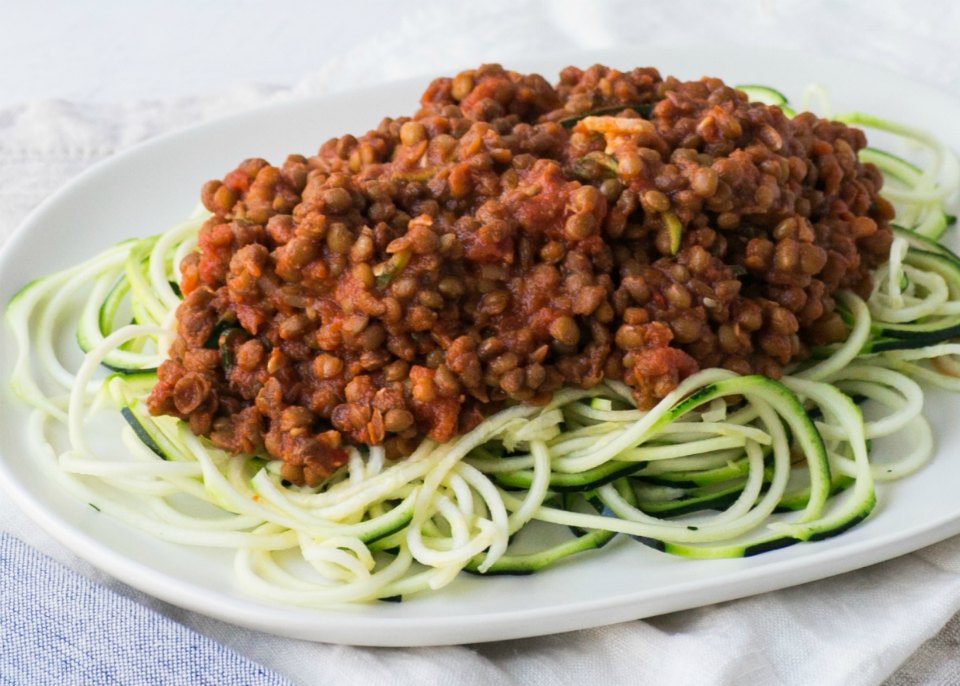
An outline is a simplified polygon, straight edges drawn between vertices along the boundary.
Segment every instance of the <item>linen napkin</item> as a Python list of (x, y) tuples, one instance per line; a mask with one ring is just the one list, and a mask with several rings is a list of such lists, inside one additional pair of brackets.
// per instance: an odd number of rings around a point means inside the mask
[(7, 533), (0, 533), (0, 684), (55, 684), (62, 686), (77, 684), (137, 684), (163, 686), (170, 684), (190, 684), (201, 686), (291, 685), (289, 680), (144, 606), (92, 582), (47, 557)]
[[(197, 684), (211, 665), (247, 680), (234, 683), (283, 683), (277, 673), (301, 684), (960, 684), (960, 537), (860, 571), (768, 594), (637, 622), (534, 639), (423, 649), (374, 649), (314, 644), (240, 628), (169, 606), (110, 579), (60, 547), (8, 502), (0, 497), (0, 525), (90, 580), (63, 579), (61, 588), (77, 589), (79, 607), (123, 607), (136, 630), (157, 632), (139, 645), (160, 661), (168, 650), (178, 658), (170, 669), (198, 669)], [(483, 4), (431, 4), (404, 8), (403, 16), (372, 30), (367, 24), (349, 49), (314, 66), (311, 74), (292, 87), (240, 86), (204, 98), (129, 101), (122, 104), (36, 101), (0, 110), (0, 244), (37, 202), (89, 165), (121, 149), (170, 129), (273, 100), (328, 92), (423, 73), (449, 72), (458, 66), (537, 53), (633, 45), (643, 26), (642, 36), (666, 44), (706, 40), (731, 16), (743, 19), (742, 3), (520, 3), (492, 0)], [(755, 29), (748, 38), (754, 44), (818, 49), (911, 72), (960, 93), (960, 61), (950, 42), (960, 32), (960, 11), (948, 1), (929, 3), (925, 20), (899, 3), (830, 3), (833, 21), (824, 22), (808, 9), (824, 8), (825, 2), (756, 2), (747, 8)], [(45, 568), (19, 585), (9, 601), (5, 584), (0, 592), (5, 614), (13, 599), (28, 596), (42, 608), (48, 578), (64, 571), (5, 537), (0, 551), (19, 547), (21, 558)], [(31, 681), (12, 669), (11, 642), (0, 633), (0, 675), (9, 684), (60, 683), (38, 671)], [(162, 668), (135, 662), (132, 654), (113, 664), (118, 683), (149, 683), (120, 670)], [(58, 658), (49, 631), (33, 662), (45, 663)], [(84, 670), (102, 669), (104, 655), (88, 645)], [(195, 662), (182, 661), (184, 645), (197, 647)], [(104, 672), (78, 670), (78, 681)], [(177, 683), (177, 672), (162, 675), (165, 683)], [(40, 623), (22, 624), (23, 631), (34, 632)], [(845, 27), (861, 27), (854, 41)], [(16, 578), (29, 563), (16, 562)], [(97, 621), (85, 621), (86, 630), (96, 630)]]

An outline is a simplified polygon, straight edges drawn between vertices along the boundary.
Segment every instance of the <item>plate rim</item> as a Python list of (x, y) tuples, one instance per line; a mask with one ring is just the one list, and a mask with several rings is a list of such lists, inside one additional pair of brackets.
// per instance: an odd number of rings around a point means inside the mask
[[(113, 548), (50, 511), (17, 480), (0, 445), (0, 488), (40, 527), (71, 552), (124, 583), (177, 606), (243, 626), (299, 638), (356, 645), (389, 646), (450, 645), (467, 642), (460, 636), (444, 633), (452, 627), (462, 627), (471, 615), (411, 617), (371, 616), (338, 611), (274, 605), (251, 596), (249, 600), (228, 596), (211, 599), (209, 590), (188, 585)], [(798, 558), (786, 558), (770, 564), (738, 570), (735, 577), (704, 587), (702, 579), (687, 581), (672, 587), (653, 603), (636, 593), (537, 608), (478, 615), (486, 626), (469, 634), (469, 642), (502, 640), (563, 632), (701, 606), (699, 596), (708, 591), (710, 604), (756, 594), (755, 590), (742, 589), (744, 580), (771, 581), (762, 592), (822, 579), (893, 558), (960, 533), (960, 513), (955, 513), (900, 531), (851, 544), (850, 548), (825, 550)], [(73, 193), (105, 170), (208, 128), (290, 109), (329, 107), (332, 103), (353, 101), (366, 96), (423, 87), (429, 78), (417, 76), (361, 89), (316, 96), (281, 99), (235, 113), (171, 131), (139, 143), (95, 163), (65, 183), (30, 212), (0, 247), (0, 267), (17, 253), (17, 247), (46, 216)], [(638, 51), (627, 49), (576, 51), (564, 56), (562, 60), (612, 58), (617, 60), (636, 59), (650, 48)], [(852, 60), (830, 57), (826, 60), (910, 80), (902, 74)], [(320, 617), (331, 617), (347, 635), (342, 640), (326, 631), (317, 631), (316, 620)], [(363, 640), (362, 634), (372, 626), (393, 632), (400, 640)], [(802, 55), (801, 51), (761, 48), (740, 50), (746, 54)], [(554, 623), (546, 630), (531, 630), (517, 620), (518, 616), (537, 622), (548, 618)], [(960, 99), (925, 82), (913, 81), (914, 86), (941, 94), (954, 102), (960, 113)], [(5, 377), (0, 406), (15, 400)], [(262, 620), (264, 607), (280, 613), (272, 623)], [(781, 570), (801, 580), (784, 583), (777, 581)], [(646, 601), (654, 610), (637, 612), (632, 605)], [(676, 596), (688, 596), (689, 602), (668, 602)], [(843, 561), (839, 568), (823, 563)], [(418, 635), (440, 640), (419, 640)]]

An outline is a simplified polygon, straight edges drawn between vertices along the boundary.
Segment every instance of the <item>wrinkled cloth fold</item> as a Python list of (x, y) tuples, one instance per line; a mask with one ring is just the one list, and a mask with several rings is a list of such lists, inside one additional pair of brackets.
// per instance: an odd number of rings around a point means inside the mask
[[(873, 684), (960, 683), (960, 537), (866, 569), (772, 593), (646, 620), (553, 636), (480, 645), (409, 649), (360, 648), (307, 643), (237, 627), (168, 605), (115, 581), (60, 547), (4, 498), (0, 498), (0, 531), (11, 532), (79, 574), (63, 569), (9, 536), (0, 536), (0, 684), (113, 683), (98, 676), (116, 674), (116, 683), (209, 683), (394, 684), (564, 684), (568, 683), (775, 684), (869, 685)], [(504, 62), (529, 52), (623, 47), (636, 37), (629, 27), (642, 25), (663, 44), (703, 37), (688, 25), (679, 29), (678, 16), (705, 25), (734, 10), (734, 3), (680, 3), (673, 10), (627, 2), (602, 3), (607, 12), (600, 17), (583, 9), (592, 3), (512, 3), (497, 0), (483, 5), (412, 7), (382, 30), (373, 31), (296, 83), (283, 86), (241, 85), (202, 97), (109, 103), (35, 101), (0, 109), (0, 246), (29, 212), (59, 186), (92, 164), (132, 145), (181, 126), (287, 98), (326, 93), (423, 73), (448, 73), (457, 66), (497, 58)], [(836, 47), (833, 54), (886, 64), (960, 93), (960, 63), (950, 43), (960, 29), (960, 10), (943, 1), (924, 24), (898, 3), (830, 3), (833, 13), (865, 28), (852, 43), (833, 23), (804, 22), (802, 6), (826, 7), (826, 2), (762, 2), (750, 7), (759, 28), (753, 42), (760, 45)], [(114, 655), (102, 649), (110, 622), (130, 639)], [(449, 29), (454, 21), (474, 27), (471, 33)], [(177, 680), (177, 675), (193, 667), (196, 679)], [(892, 52), (897, 40), (916, 49)], [(203, 681), (218, 669), (222, 679)]]

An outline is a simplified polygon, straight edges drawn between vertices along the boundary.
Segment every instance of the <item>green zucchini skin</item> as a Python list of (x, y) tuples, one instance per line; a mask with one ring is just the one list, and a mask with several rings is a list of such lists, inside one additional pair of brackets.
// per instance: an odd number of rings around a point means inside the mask
[(486, 571), (480, 573), (479, 568), (484, 556), (478, 556), (469, 561), (464, 570), (470, 573), (483, 576), (500, 575), (523, 576), (530, 575), (542, 570), (565, 558), (575, 554), (603, 547), (613, 539), (617, 533), (603, 530), (596, 530), (542, 551), (524, 555), (505, 555), (500, 558)]
[[(603, 485), (611, 483), (624, 476), (631, 475), (647, 466), (646, 462), (612, 462), (590, 470), (576, 474), (552, 473), (550, 479), (550, 489), (557, 492), (564, 493), (584, 492), (593, 490)], [(511, 490), (523, 490), (530, 487), (533, 479), (533, 473), (528, 471), (516, 471), (518, 472), (498, 473), (494, 477), (497, 484)]]
[(133, 430), (141, 442), (158, 456), (165, 460), (171, 459), (164, 452), (154, 439), (151, 433), (129, 407), (124, 407), (120, 410), (122, 416)]

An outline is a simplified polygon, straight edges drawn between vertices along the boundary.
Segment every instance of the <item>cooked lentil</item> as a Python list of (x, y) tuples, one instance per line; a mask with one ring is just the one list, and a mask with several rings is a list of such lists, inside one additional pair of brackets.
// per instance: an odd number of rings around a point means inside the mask
[(505, 401), (544, 403), (562, 386), (590, 387), (608, 376), (629, 383), (640, 407), (649, 407), (699, 368), (715, 367), (779, 377), (785, 365), (808, 355), (811, 346), (843, 339), (848, 333), (831, 297), (839, 288), (869, 293), (870, 269), (884, 261), (890, 244), (892, 207), (877, 194), (883, 180), (875, 168), (856, 159), (865, 142), (863, 132), (804, 112), (789, 120), (779, 108), (753, 103), (715, 77), (685, 83), (646, 67), (625, 72), (601, 66), (564, 69), (555, 88), (541, 78), (487, 65), (430, 83), (414, 116), (388, 119), (360, 138), (349, 135), (327, 141), (314, 156), (291, 155), (279, 168), (254, 158), (202, 188), (202, 201), (213, 214), (199, 233), (199, 251), (183, 259), (177, 336), (148, 403), (153, 413), (175, 415), (227, 451), (263, 451), (286, 462), (283, 473), (291, 482), (317, 484), (346, 461), (345, 444), (385, 444), (390, 458), (406, 455), (423, 436), (442, 442), (468, 429)]

